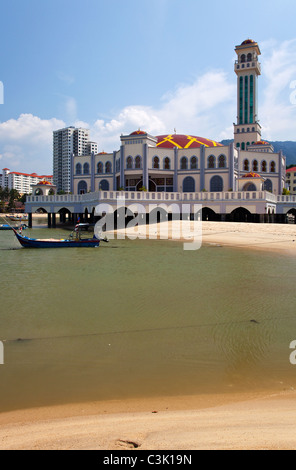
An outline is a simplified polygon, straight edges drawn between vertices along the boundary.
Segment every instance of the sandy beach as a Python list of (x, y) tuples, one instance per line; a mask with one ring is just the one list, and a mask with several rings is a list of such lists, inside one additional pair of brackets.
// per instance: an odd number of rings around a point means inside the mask
[(161, 223), (149, 226), (144, 225), (134, 228), (127, 228), (124, 230), (118, 230), (117, 233), (125, 233), (127, 237), (135, 235), (139, 238), (171, 239), (178, 240), (189, 243), (195, 239), (201, 240), (201, 245), (218, 245), (241, 249), (250, 249), (276, 252), (287, 255), (291, 255), (296, 253), (296, 224), (261, 224), (226, 222), (213, 222), (205, 221), (200, 224), (196, 222), (182, 221), (180, 226), (180, 222), (168, 222), (168, 226)]
[[(296, 391), (287, 389), (281, 391), (247, 392), (242, 394), (222, 394), (202, 396), (165, 397), (133, 400), (75, 404), (25, 410), (18, 410), (0, 414), (0, 449), (82, 449), (105, 450), (170, 450), (221, 449), (279, 449), (283, 450), (296, 448), (296, 414), (295, 405)], [(263, 250), (286, 256), (294, 255), (296, 251), (296, 225), (202, 222), (202, 243), (244, 249)], [(188, 241), (193, 222), (186, 222), (183, 226), (182, 240)], [(164, 236), (163, 225), (153, 226), (155, 238)], [(138, 234), (143, 237), (148, 227), (140, 226)], [(133, 229), (128, 229), (127, 233), (132, 233)], [(175, 229), (170, 225), (170, 232)]]
[[(116, 450), (138, 451), (143, 450), (286, 450), (296, 449), (296, 415), (295, 404), (296, 392), (291, 391), (276, 395), (270, 394), (255, 397), (251, 395), (220, 397), (185, 397), (177, 399), (148, 400), (144, 403), (138, 402), (86, 404), (30, 410), (1, 414), (0, 419), (0, 449), (15, 450)], [(136, 411), (143, 406), (146, 411)], [(201, 405), (207, 403), (207, 408)]]

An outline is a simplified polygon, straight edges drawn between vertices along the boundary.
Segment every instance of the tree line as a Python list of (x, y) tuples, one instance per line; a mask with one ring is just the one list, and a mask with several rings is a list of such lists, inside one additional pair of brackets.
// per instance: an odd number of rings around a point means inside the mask
[(15, 202), (20, 202), (24, 204), (26, 199), (27, 194), (25, 194), (21, 196), (19, 192), (15, 189), (10, 189), (7, 187), (2, 188), (0, 185), (0, 212), (3, 212), (7, 210), (9, 211), (14, 209), (15, 207)]

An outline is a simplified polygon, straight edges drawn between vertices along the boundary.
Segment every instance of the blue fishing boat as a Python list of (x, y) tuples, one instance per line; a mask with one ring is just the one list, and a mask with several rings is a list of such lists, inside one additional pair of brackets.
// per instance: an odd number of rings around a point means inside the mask
[(67, 248), (71, 247), (76, 248), (99, 247), (101, 241), (108, 242), (106, 238), (102, 239), (95, 236), (95, 234), (93, 238), (82, 238), (81, 235), (80, 230), (83, 229), (85, 224), (84, 223), (82, 228), (78, 223), (68, 239), (56, 239), (52, 238), (48, 239), (35, 239), (27, 237), (17, 232), (17, 230), (13, 229), (15, 235), (21, 245), (25, 248)]
[[(0, 224), (0, 231), (12, 230), (13, 229), (17, 230), (20, 228), (18, 227), (12, 227), (11, 225), (7, 224)], [(26, 224), (22, 224), (22, 230), (24, 230), (28, 228)]]

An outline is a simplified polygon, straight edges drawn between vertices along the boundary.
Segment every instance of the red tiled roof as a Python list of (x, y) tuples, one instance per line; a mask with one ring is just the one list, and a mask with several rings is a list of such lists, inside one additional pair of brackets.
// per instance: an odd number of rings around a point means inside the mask
[(261, 141), (263, 140), (259, 141), (258, 141), (251, 145), (270, 145), (269, 142), (265, 141)]
[(251, 39), (248, 39), (244, 41), (240, 44), (243, 45), (251, 44), (255, 43), (255, 41)]
[(54, 176), (52, 175), (38, 175), (35, 173), (30, 174), (19, 172), (11, 172), (10, 174), (20, 175), (36, 178), (51, 178)]
[(293, 167), (288, 169), (287, 168), (286, 173), (292, 172), (296, 172), (296, 167)]
[(146, 132), (139, 130), (135, 131), (130, 134), (130, 136), (137, 135), (146, 135)]
[(174, 134), (169, 135), (165, 135), (157, 136), (158, 142), (156, 147), (163, 148), (173, 148), (175, 147), (180, 149), (199, 148), (202, 144), (206, 147), (215, 147), (223, 145), (212, 140), (201, 137), (188, 135)]
[(251, 172), (242, 176), (245, 178), (261, 178), (261, 176), (260, 175), (256, 173)]

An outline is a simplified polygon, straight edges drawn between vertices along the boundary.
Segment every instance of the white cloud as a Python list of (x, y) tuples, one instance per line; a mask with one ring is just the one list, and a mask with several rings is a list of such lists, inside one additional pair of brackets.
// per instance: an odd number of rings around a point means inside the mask
[(191, 84), (181, 84), (175, 91), (167, 93), (162, 99), (162, 106), (158, 108), (139, 106), (127, 106), (109, 121), (97, 120), (91, 128), (92, 134), (99, 143), (99, 147), (113, 149), (118, 148), (120, 133), (127, 134), (139, 128), (153, 134), (159, 134), (173, 132), (176, 127), (177, 133), (188, 133), (215, 139), (220, 139), (220, 135), (224, 128), (224, 123), (233, 121), (232, 113), (235, 106), (235, 85), (228, 82), (226, 74), (220, 71), (212, 71), (197, 79)]
[[(128, 134), (140, 128), (154, 135), (173, 132), (184, 133), (206, 137), (217, 141), (234, 137), (232, 124), (236, 115), (236, 80), (234, 74), (229, 76), (222, 70), (211, 70), (187, 84), (181, 84), (163, 96), (158, 107), (140, 106), (126, 106), (108, 119), (99, 119), (91, 124), (77, 119), (77, 104), (73, 97), (63, 96), (69, 120), (74, 126), (89, 128), (91, 140), (99, 142), (99, 150), (112, 151), (120, 148), (120, 134)], [(290, 84), (296, 77), (296, 40), (287, 41), (280, 43), (272, 40), (262, 44), (262, 75), (259, 79), (259, 117), (263, 130), (262, 137), (271, 140), (296, 140), (295, 126), (296, 116), (296, 106), (290, 102), (291, 89)], [(0, 124), (0, 160), (2, 164), (16, 170), (44, 173), (52, 173), (52, 131), (66, 126), (65, 122), (57, 119), (42, 119), (31, 114), (21, 114), (18, 119), (11, 119)]]
[(260, 122), (262, 123), (263, 137), (270, 140), (296, 140), (295, 124), (296, 116), (296, 107), (290, 100), (291, 90), (290, 85), (292, 81), (296, 79), (296, 39), (279, 43), (272, 41), (263, 44), (262, 49), (262, 75), (263, 83), (260, 87), (262, 89), (262, 100), (259, 112)]
[(21, 114), (18, 119), (11, 119), (0, 124), (0, 143), (1, 163), (13, 170), (18, 171), (47, 173), (52, 172), (52, 134), (53, 130), (66, 126), (64, 122), (54, 118), (45, 120), (31, 114)]

